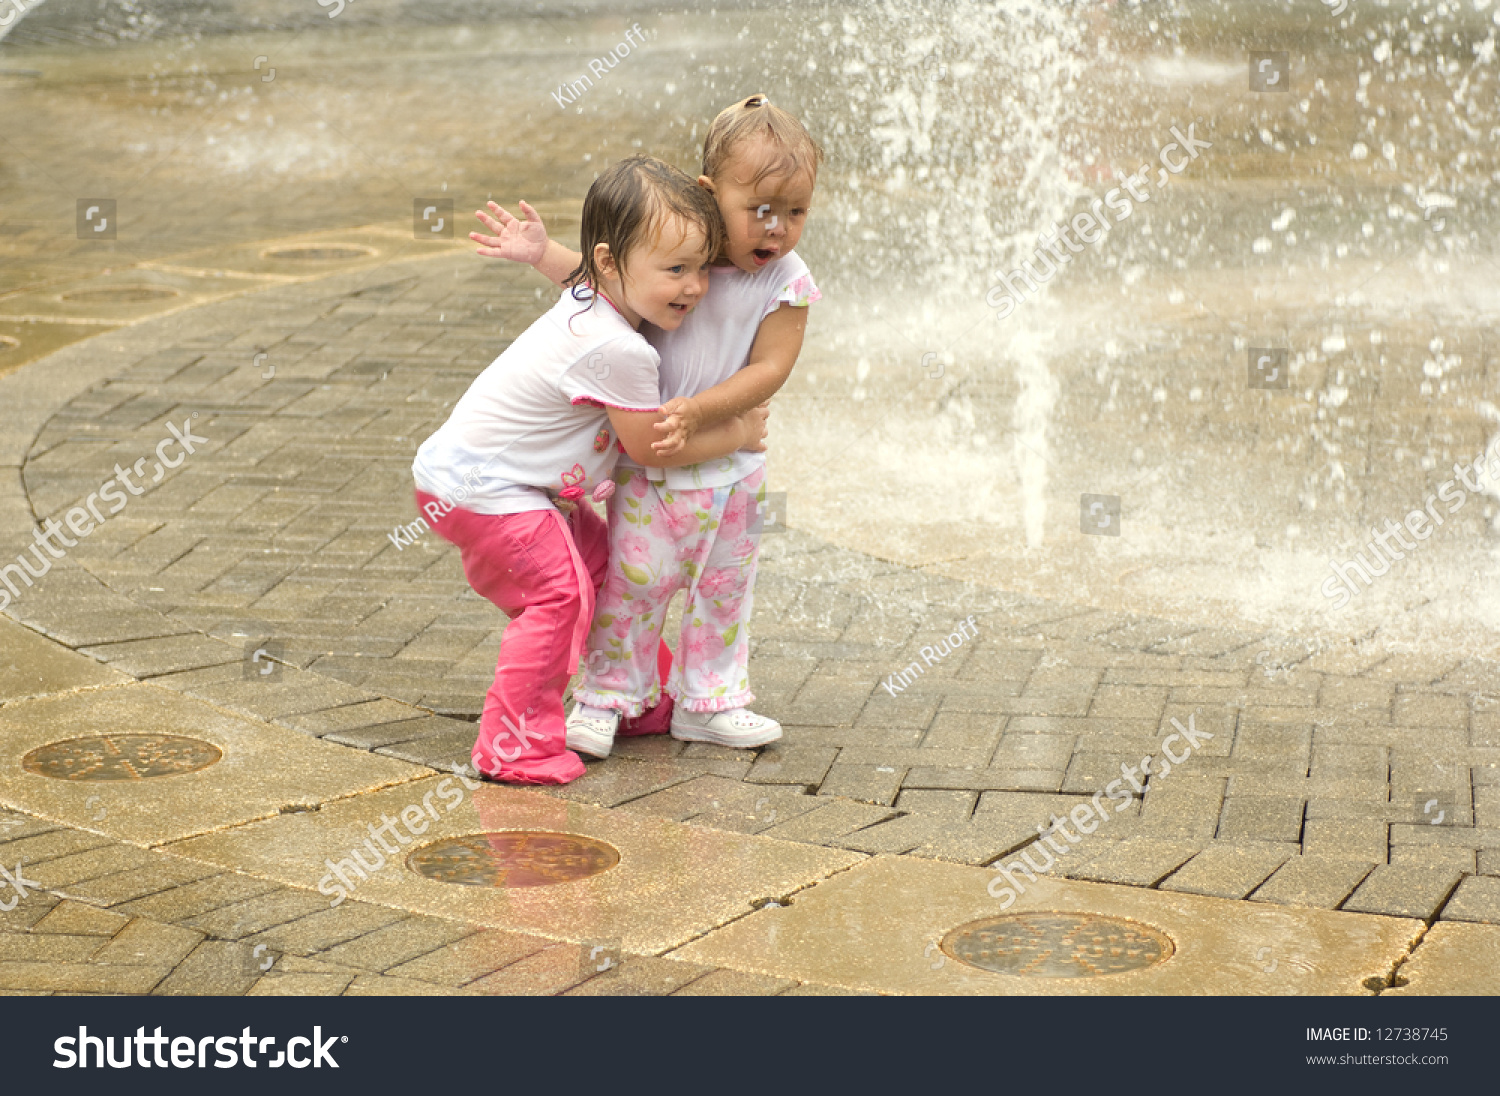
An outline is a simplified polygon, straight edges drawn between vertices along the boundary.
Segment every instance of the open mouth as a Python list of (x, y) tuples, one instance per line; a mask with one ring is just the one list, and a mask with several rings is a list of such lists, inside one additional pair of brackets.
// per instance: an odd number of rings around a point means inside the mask
[(669, 303), (669, 307), (675, 311), (681, 313), (685, 313), (689, 311), (692, 306), (687, 304)]
[(777, 256), (779, 250), (771, 248), (758, 248), (753, 250), (753, 257), (758, 265), (762, 265)]

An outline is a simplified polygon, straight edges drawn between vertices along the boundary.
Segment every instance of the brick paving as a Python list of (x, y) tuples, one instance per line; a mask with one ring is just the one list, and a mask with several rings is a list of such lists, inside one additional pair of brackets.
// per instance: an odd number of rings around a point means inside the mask
[[(746, 753), (658, 738), (627, 741), (573, 785), (543, 793), (702, 825), (856, 850), (985, 865), (1014, 852), (1161, 746), (1177, 721), (1213, 735), (1167, 776), (1148, 776), (1124, 809), (1073, 849), (1056, 870), (1075, 878), (1265, 902), (1500, 923), (1500, 669), (1483, 660), (1202, 628), (1033, 599), (925, 575), (790, 531), (767, 538), (753, 627), (752, 678), (760, 709), (784, 722), (783, 742)], [(444, 257), (199, 309), (181, 321), (115, 333), (117, 365), (41, 423), (21, 473), (32, 514), (57, 515), (189, 419), (209, 444), (78, 546), (9, 610), (21, 622), (132, 676), (330, 741), (439, 768), (466, 760), (505, 618), (466, 588), (455, 552), (437, 536), (390, 537), (416, 519), (409, 470), (412, 453), (484, 365), (545, 306), (525, 274)], [(306, 990), (357, 991), (372, 977), (423, 978), (325, 955), (387, 955), (374, 941), (363, 951), (308, 926), (269, 937), (307, 967), (280, 968)], [(208, 909), (151, 923), (203, 935), (170, 976), (206, 985), (224, 948), (245, 937)], [(515, 974), (538, 991), (562, 991), (564, 960), (524, 956)], [(409, 956), (401, 961), (455, 988), (496, 977)], [(654, 966), (628, 985), (652, 993), (689, 985), (681, 969)], [(271, 645), (286, 665), (265, 679), (246, 670), (247, 651)], [(335, 919), (361, 940), (418, 931)], [(971, 616), (978, 632), (940, 658), (937, 646)], [(251, 357), (263, 350), (278, 367), (268, 381)], [(725, 974), (707, 985), (747, 986)]]
[[(592, 948), (349, 900), (332, 909), (316, 894), (164, 853), (140, 849), (13, 811), (0, 811), (0, 860), (42, 886), (19, 897), (7, 889), (8, 910), (0, 910), (0, 995), (70, 995), (91, 994), (251, 996), (466, 995), (564, 994), (569, 995), (764, 995), (843, 992), (835, 988), (781, 980), (666, 958), (614, 952), (601, 961)], [(76, 863), (84, 846), (95, 855), (86, 866)]]

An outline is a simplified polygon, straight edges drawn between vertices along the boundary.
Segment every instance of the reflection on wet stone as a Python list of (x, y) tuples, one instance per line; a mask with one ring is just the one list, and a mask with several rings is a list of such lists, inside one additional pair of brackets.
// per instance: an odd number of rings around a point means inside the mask
[(154, 286), (120, 286), (82, 290), (63, 294), (62, 299), (75, 302), (102, 304), (124, 304), (167, 299), (180, 296), (179, 291), (168, 287)]
[(1145, 969), (1170, 959), (1175, 949), (1169, 937), (1143, 924), (1117, 918), (1061, 913), (1028, 913), (974, 922), (954, 930), (943, 940), (943, 950), (965, 964), (1000, 974), (1053, 978), (1095, 977)]
[(265, 258), (281, 260), (302, 261), (340, 261), (365, 258), (375, 253), (369, 249), (354, 247), (294, 247), (270, 250), (264, 253)]
[(619, 862), (619, 852), (605, 843), (577, 835), (531, 831), (476, 834), (440, 842), (415, 851), (408, 857), (408, 866), (422, 876), (435, 881), (470, 886), (509, 888), (535, 887), (576, 881), (608, 870)]
[(31, 751), (22, 759), (25, 771), (50, 778), (75, 781), (117, 781), (138, 780), (187, 774), (207, 768), (222, 759), (222, 751), (210, 743), (184, 736), (166, 735), (121, 734), (83, 737), (48, 744)]

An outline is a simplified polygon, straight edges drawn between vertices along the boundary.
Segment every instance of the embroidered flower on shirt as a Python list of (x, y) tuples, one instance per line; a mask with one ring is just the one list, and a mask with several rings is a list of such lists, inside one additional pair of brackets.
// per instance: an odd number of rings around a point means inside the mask
[(582, 498), (584, 494), (583, 484), (586, 478), (586, 473), (581, 464), (576, 463), (571, 470), (562, 474), (561, 479), (565, 486), (559, 493), (560, 498), (575, 502)]
[(593, 445), (594, 452), (599, 453), (605, 452), (609, 445), (611, 440), (609, 427), (602, 427), (594, 438)]

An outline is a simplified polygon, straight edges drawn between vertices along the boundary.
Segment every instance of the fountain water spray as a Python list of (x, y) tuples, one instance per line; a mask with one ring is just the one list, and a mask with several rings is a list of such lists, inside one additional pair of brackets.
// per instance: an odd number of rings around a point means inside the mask
[[(1099, 52), (1093, 40), (1103, 29), (1104, 3), (1020, 1), (997, 6), (970, 0), (945, 5), (886, 0), (869, 8), (813, 21), (804, 38), (806, 58), (833, 56), (835, 79), (822, 81), (809, 116), (840, 120), (823, 136), (831, 154), (818, 199), (825, 211), (818, 224), (815, 253), (862, 256), (850, 273), (865, 282), (852, 292), (869, 296), (868, 272), (878, 271), (889, 295), (885, 318), (946, 339), (996, 321), (982, 301), (998, 272), (1013, 269), (1087, 191), (1082, 177), (1092, 157), (1078, 124), (1093, 108), (1081, 77)], [(971, 377), (988, 367), (1009, 371), (1018, 388), (1011, 423), (1026, 542), (1033, 547), (1043, 543), (1050, 458), (1048, 431), (1059, 388), (1047, 361), (1056, 348), (1055, 315), (1045, 305), (981, 338), (992, 360), (967, 360)]]

